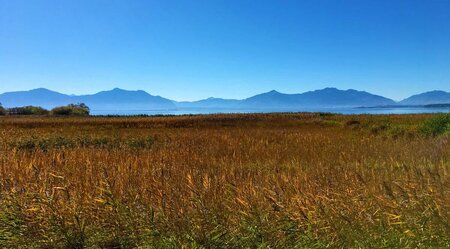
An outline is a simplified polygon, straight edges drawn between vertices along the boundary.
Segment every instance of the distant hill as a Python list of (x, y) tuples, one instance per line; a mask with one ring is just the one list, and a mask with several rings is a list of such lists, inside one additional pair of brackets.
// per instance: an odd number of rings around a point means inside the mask
[(432, 104), (424, 105), (424, 107), (431, 108), (450, 108), (450, 103), (446, 104)]
[(155, 96), (151, 95), (144, 91), (140, 90), (134, 91), (130, 91), (116, 88), (109, 91), (104, 91), (91, 95), (87, 95), (75, 96), (72, 98), (78, 102), (86, 103), (91, 109), (96, 110), (141, 110), (164, 109), (175, 109), (176, 107), (172, 101), (168, 99), (159, 96)]
[(362, 91), (357, 91), (352, 89), (348, 90), (341, 90), (334, 88), (326, 88), (319, 90), (311, 91), (299, 94), (288, 94), (280, 93), (276, 91), (272, 91), (254, 96), (243, 100), (245, 105), (257, 108), (260, 108), (265, 106), (280, 107), (348, 107), (384, 105), (390, 105), (395, 104), (395, 101), (381, 96), (375, 95)]
[(9, 92), (0, 94), (0, 102), (3, 106), (8, 107), (17, 107), (31, 105), (40, 106), (47, 109), (52, 108), (56, 106), (66, 105), (72, 103), (72, 100), (70, 96), (53, 91), (43, 88), (39, 88), (28, 91), (23, 91)]
[(117, 88), (109, 91), (104, 91), (90, 95), (68, 95), (41, 88), (28, 91), (11, 92), (0, 94), (0, 102), (6, 107), (11, 107), (31, 105), (40, 106), (49, 109), (57, 106), (66, 105), (72, 103), (84, 103), (94, 110), (141, 110), (164, 109), (175, 109), (176, 107), (172, 101), (158, 96), (154, 96), (149, 94), (144, 91), (129, 91)]
[(399, 102), (399, 104), (404, 105), (420, 105), (441, 104), (445, 104), (450, 103), (450, 92), (440, 91), (430, 91), (428, 92), (423, 93), (415, 95), (414, 95)]

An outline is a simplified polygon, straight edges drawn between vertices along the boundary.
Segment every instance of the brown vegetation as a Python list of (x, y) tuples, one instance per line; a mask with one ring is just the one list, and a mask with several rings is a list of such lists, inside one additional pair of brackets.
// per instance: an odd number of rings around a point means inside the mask
[(366, 115), (352, 116), (321, 114), (258, 114), (236, 115), (218, 115), (169, 117), (65, 117), (0, 117), (0, 247), (47, 248), (133, 248), (173, 248), (177, 247), (202, 248), (335, 248), (450, 247), (450, 147), (447, 136), (423, 136), (417, 132), (421, 124), (434, 115)]

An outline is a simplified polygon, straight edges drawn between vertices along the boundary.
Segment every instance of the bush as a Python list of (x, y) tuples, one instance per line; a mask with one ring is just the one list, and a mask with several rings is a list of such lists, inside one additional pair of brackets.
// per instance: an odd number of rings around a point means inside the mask
[(422, 134), (435, 136), (448, 133), (449, 135), (450, 133), (450, 114), (442, 114), (438, 116), (423, 123), (419, 130)]
[(23, 107), (18, 107), (10, 108), (8, 109), (8, 113), (11, 115), (45, 115), (49, 113), (49, 111), (41, 107), (35, 106), (25, 106)]
[(87, 106), (83, 103), (79, 104), (70, 104), (66, 106), (57, 107), (53, 109), (51, 111), (53, 115), (64, 116), (88, 116), (90, 112), (90, 110), (88, 106)]

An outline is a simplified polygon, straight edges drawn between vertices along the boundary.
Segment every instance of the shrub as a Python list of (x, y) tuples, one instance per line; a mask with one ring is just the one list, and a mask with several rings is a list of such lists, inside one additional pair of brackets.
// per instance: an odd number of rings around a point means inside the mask
[(442, 114), (438, 116), (423, 123), (419, 130), (422, 134), (435, 136), (447, 133), (450, 133), (450, 114)]
[(18, 107), (10, 108), (8, 109), (8, 113), (12, 115), (45, 115), (49, 113), (49, 111), (41, 107), (35, 106), (25, 106), (23, 107)]
[(79, 103), (81, 104), (70, 104), (66, 106), (57, 107), (53, 109), (51, 111), (53, 115), (64, 116), (69, 116), (67, 115), (74, 116), (88, 116), (90, 112), (90, 108), (83, 103)]

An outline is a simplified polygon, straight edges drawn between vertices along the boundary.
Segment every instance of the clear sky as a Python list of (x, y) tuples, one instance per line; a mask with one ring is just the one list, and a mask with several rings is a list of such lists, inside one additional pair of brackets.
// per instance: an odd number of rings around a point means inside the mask
[(65, 93), (84, 94), (120, 87), (126, 89), (141, 89), (153, 94), (177, 100), (194, 100), (207, 97), (242, 98), (274, 89), (287, 93), (297, 93), (331, 86), (343, 89), (351, 88), (368, 91), (398, 100), (416, 93), (437, 89), (450, 91), (450, 0), (401, 1), (361, 0), (313, 0), (309, 1), (217, 0), (142, 1), (134, 0), (38, 0), (0, 0), (0, 92), (22, 90), (43, 87)]

